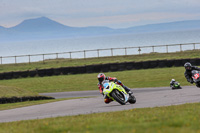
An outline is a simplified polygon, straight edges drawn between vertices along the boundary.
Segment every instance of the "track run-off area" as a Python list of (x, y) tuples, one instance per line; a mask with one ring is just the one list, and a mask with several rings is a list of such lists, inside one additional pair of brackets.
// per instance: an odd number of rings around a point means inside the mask
[(37, 119), (48, 118), (52, 117), (65, 116), (85, 114), (116, 111), (127, 110), (136, 108), (140, 108), (157, 107), (164, 106), (177, 105), (187, 103), (193, 103), (200, 102), (200, 89), (195, 86), (183, 86), (182, 89), (173, 90), (169, 87), (144, 88), (137, 88), (132, 90), (137, 100), (136, 104), (131, 104), (127, 103), (126, 105), (121, 105), (114, 101), (108, 104), (104, 103), (103, 97), (98, 90), (94, 91), (87, 91), (71, 92), (49, 93), (44, 93), (40, 95), (52, 96), (56, 98), (82, 97), (87, 97), (89, 98), (84, 98), (67, 100), (37, 105), (30, 106), (7, 110), (0, 111), (0, 122), (7, 122), (24, 120)]

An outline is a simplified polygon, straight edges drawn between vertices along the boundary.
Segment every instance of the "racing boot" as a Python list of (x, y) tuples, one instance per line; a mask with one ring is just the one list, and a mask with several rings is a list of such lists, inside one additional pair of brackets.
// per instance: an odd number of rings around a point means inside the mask
[(130, 95), (134, 93), (127, 87), (123, 85), (124, 86), (122, 86), (129, 95)]
[(108, 104), (113, 101), (113, 100), (109, 98), (105, 98), (104, 101), (107, 105)]

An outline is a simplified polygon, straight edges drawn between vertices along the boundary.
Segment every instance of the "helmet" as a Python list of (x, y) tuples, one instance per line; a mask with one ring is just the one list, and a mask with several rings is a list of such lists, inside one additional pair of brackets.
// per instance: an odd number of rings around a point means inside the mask
[(185, 69), (187, 70), (191, 70), (192, 65), (190, 65), (192, 64), (188, 62), (184, 64)]
[(175, 79), (170, 80), (173, 82), (175, 82)]
[(101, 73), (99, 73), (97, 77), (100, 83), (101, 82), (105, 80), (105, 74)]

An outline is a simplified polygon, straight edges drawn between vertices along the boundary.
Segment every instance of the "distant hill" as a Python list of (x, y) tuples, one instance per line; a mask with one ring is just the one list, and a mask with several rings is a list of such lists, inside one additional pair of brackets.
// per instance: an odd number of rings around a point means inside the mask
[(135, 33), (133, 34), (142, 33), (162, 32), (171, 31), (178, 31), (200, 29), (200, 20), (193, 20), (174, 22), (168, 23), (152, 24), (146, 25), (127, 28), (121, 29), (113, 29), (111, 28), (98, 26), (94, 27), (74, 27), (66, 26), (50, 19), (46, 17), (40, 17), (40, 18), (24, 20), (23, 22), (13, 27), (9, 28), (7, 28), (0, 26), (0, 42), (5, 41), (13, 41), (28, 40), (56, 38), (67, 38), (71, 37), (92, 36), (107, 35), (122, 34), (126, 34)]

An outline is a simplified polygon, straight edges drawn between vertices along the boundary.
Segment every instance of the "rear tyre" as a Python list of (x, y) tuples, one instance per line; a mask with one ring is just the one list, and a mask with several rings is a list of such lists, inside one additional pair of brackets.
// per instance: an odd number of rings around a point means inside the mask
[(199, 89), (200, 87), (200, 83), (198, 83), (200, 82), (196, 83), (196, 85)]
[(126, 104), (124, 95), (122, 94), (123, 93), (117, 90), (113, 90), (113, 93), (112, 91), (111, 95), (116, 101), (122, 105), (125, 105)]

